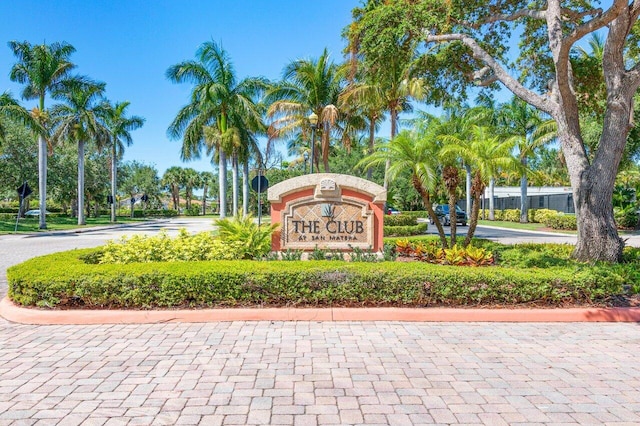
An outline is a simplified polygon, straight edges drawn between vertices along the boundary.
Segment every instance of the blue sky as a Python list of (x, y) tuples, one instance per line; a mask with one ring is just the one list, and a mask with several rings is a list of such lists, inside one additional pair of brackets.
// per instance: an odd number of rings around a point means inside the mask
[[(176, 165), (211, 171), (210, 159), (181, 163), (179, 153), (181, 141), (170, 141), (166, 135), (166, 129), (178, 110), (188, 101), (189, 85), (173, 85), (163, 76), (169, 66), (194, 57), (196, 49), (204, 42), (212, 39), (222, 44), (232, 58), (238, 77), (262, 76), (274, 80), (279, 79), (284, 66), (293, 60), (301, 58), (317, 58), (326, 46), (335, 61), (341, 60), (344, 43), (339, 34), (350, 21), (352, 9), (360, 4), (360, 0), (327, 0), (320, 2), (304, 0), (203, 0), (173, 1), (114, 0), (104, 1), (70, 0), (30, 0), (6, 1), (0, 1), (0, 92), (10, 90), (14, 97), (19, 98), (20, 86), (10, 81), (8, 76), (15, 59), (6, 43), (11, 40), (28, 41), (33, 44), (65, 41), (77, 48), (71, 59), (78, 66), (76, 72), (107, 83), (106, 97), (112, 101), (130, 101), (129, 113), (142, 116), (146, 119), (145, 127), (132, 133), (134, 144), (125, 151), (125, 160), (136, 160), (155, 165), (161, 175), (170, 166)], [(28, 108), (35, 104), (22, 102)], [(53, 105), (49, 98), (46, 105)]]

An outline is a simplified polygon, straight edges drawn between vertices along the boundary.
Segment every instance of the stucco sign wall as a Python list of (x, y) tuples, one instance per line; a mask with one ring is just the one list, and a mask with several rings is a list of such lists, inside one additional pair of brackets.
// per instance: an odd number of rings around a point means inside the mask
[(348, 250), (352, 247), (379, 250), (382, 246), (382, 208), (386, 198), (386, 192), (383, 187), (369, 181), (348, 175), (330, 174), (313, 174), (298, 177), (279, 183), (268, 190), (268, 198), (271, 203), (271, 222), (281, 224), (279, 231), (274, 234), (272, 245), (274, 251), (291, 249), (302, 250), (312, 250), (317, 247), (325, 249)]

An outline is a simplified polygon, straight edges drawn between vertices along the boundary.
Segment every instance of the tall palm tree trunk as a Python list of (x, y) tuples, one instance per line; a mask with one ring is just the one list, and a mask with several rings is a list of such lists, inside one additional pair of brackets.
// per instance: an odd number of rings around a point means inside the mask
[[(528, 182), (526, 172), (523, 172), (521, 178), (520, 186), (521, 191), (520, 214), (520, 223), (528, 223), (528, 199), (527, 192)], [(527, 165), (527, 158), (522, 156), (521, 162), (522, 166), (526, 169)]]
[(223, 219), (226, 217), (226, 199), (227, 195), (226, 176), (226, 156), (223, 150), (220, 150), (219, 157), (219, 210), (220, 218)]
[(112, 198), (111, 211), (111, 222), (116, 222), (116, 198), (117, 182), (116, 178), (117, 168), (117, 156), (116, 145), (115, 140), (112, 147), (111, 175), (111, 194)]
[(469, 246), (474, 236), (478, 221), (480, 208), (480, 199), (484, 191), (485, 187), (483, 183), (480, 175), (476, 173), (473, 179), (472, 189), (471, 189), (473, 196), (473, 202), (468, 232), (464, 242), (465, 247)]
[(45, 216), (46, 210), (46, 199), (47, 177), (47, 143), (43, 135), (41, 133), (38, 137), (38, 162), (39, 184), (39, 229), (47, 229)]
[[(375, 142), (375, 118), (373, 114), (370, 118), (369, 127), (369, 142), (368, 153), (369, 155), (373, 154), (374, 150)], [(373, 167), (368, 167), (367, 170), (367, 180), (371, 180), (373, 173)]]
[(85, 205), (84, 200), (84, 141), (78, 141), (78, 180), (77, 187), (78, 209), (78, 225), (84, 225), (86, 224), (84, 208)]
[(232, 216), (236, 216), (238, 212), (239, 198), (239, 179), (238, 158), (237, 153), (234, 152), (232, 155), (232, 205), (233, 207)]
[(494, 201), (495, 178), (491, 177), (489, 185), (489, 196), (490, 194), (489, 203), (489, 220), (495, 220), (495, 199)]
[(459, 183), (459, 175), (458, 168), (454, 166), (446, 166), (443, 170), (443, 178), (448, 194), (448, 198), (450, 222), (450, 234), (451, 246), (456, 244), (457, 219), (456, 206), (456, 200), (457, 202), (456, 193), (457, 187)]
[(419, 193), (425, 205), (431, 219), (437, 227), (441, 243), (443, 248), (448, 248), (448, 244), (444, 230), (441, 224), (436, 215), (431, 202), (429, 193), (422, 185), (419, 178), (416, 174), (412, 174), (412, 183), (417, 192)]
[(466, 193), (466, 212), (469, 216), (471, 212), (471, 208), (472, 194), (471, 195), (472, 178), (471, 167), (467, 164), (464, 165), (466, 176), (466, 183), (465, 187)]
[(207, 196), (208, 186), (206, 182), (206, 180), (203, 184), (203, 195), (202, 208), (202, 212), (203, 216), (206, 215), (206, 208)]
[(243, 193), (242, 197), (243, 205), (243, 216), (247, 217), (249, 210), (249, 162), (248, 157), (243, 163)]

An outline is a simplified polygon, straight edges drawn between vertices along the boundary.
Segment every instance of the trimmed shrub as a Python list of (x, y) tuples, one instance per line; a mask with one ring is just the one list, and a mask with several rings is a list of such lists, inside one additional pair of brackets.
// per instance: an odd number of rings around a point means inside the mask
[(633, 229), (637, 228), (638, 224), (638, 217), (637, 208), (634, 206), (629, 206), (623, 209), (615, 208), (614, 211), (614, 215), (616, 223), (619, 228), (628, 229)]
[(199, 216), (201, 212), (201, 207), (197, 206), (192, 206), (191, 208), (187, 209), (184, 210), (185, 215), (188, 216)]
[(545, 209), (537, 209), (534, 214), (532, 222), (546, 224), (549, 219), (551, 218), (559, 215), (559, 212), (555, 210)]
[(502, 211), (502, 220), (504, 221), (515, 222), (519, 222), (520, 220), (520, 209), (507, 209)]
[[(429, 218), (429, 213), (425, 210), (423, 211), (402, 211), (401, 215), (414, 217), (417, 218)], [(388, 215), (384, 217), (388, 217), (390, 215)]]
[(410, 215), (406, 215), (404, 213), (396, 215), (384, 215), (384, 226), (413, 226), (417, 224), (417, 216)]
[(577, 221), (575, 215), (561, 215), (559, 214), (555, 216), (548, 218), (544, 225), (557, 230), (577, 230)]
[(428, 223), (421, 223), (416, 225), (410, 226), (392, 226), (384, 225), (384, 236), (399, 237), (418, 235), (425, 234), (428, 228)]
[(205, 232), (189, 235), (183, 228), (177, 238), (171, 238), (163, 230), (156, 236), (135, 235), (130, 237), (124, 237), (116, 242), (109, 242), (94, 256), (84, 260), (90, 263), (113, 264), (120, 264), (171, 261), (231, 260), (242, 258), (245, 252), (243, 244), (236, 242), (224, 242), (216, 238), (211, 233)]
[(624, 280), (629, 278), (622, 269), (599, 265), (576, 265), (543, 269), (528, 269), (503, 267), (465, 268), (410, 262), (345, 263), (332, 261), (301, 261), (281, 262), (225, 261), (136, 263), (120, 265), (90, 264), (82, 262), (81, 257), (90, 255), (95, 249), (65, 252), (36, 258), (8, 269), (9, 297), (18, 304), (43, 307), (76, 306), (100, 308), (204, 307), (217, 306), (377, 306), (391, 304), (399, 306), (468, 306), (482, 304), (512, 304), (535, 303), (541, 304), (594, 303), (623, 291)]

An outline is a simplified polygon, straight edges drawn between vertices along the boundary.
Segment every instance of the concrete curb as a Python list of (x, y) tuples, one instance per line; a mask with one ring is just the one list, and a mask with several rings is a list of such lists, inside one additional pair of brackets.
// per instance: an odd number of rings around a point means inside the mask
[(0, 303), (0, 315), (9, 321), (23, 324), (42, 325), (136, 324), (144, 324), (172, 322), (177, 323), (196, 323), (234, 321), (392, 321), (415, 322), (604, 322), (640, 322), (640, 308), (579, 308), (557, 309), (484, 309), (442, 308), (232, 308), (189, 310), (49, 310), (20, 307), (5, 297)]

